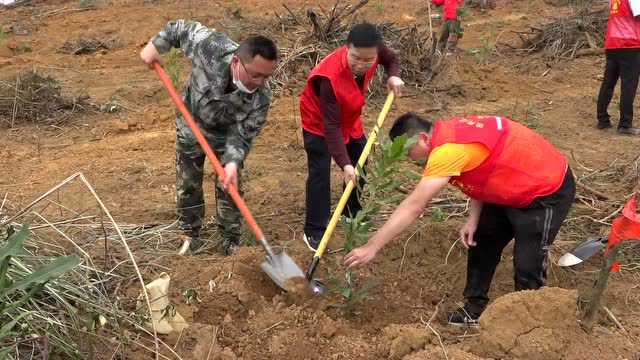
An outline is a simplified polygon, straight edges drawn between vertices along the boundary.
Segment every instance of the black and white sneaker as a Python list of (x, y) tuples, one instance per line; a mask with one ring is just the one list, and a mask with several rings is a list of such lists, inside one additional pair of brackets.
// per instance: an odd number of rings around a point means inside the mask
[(448, 323), (449, 325), (465, 327), (478, 327), (480, 314), (469, 311), (464, 307), (461, 307), (448, 314)]
[(187, 235), (185, 234), (180, 236), (182, 244), (179, 250), (178, 254), (182, 256), (189, 254), (191, 255), (195, 255), (201, 250), (204, 243), (199, 237), (198, 235)]
[(303, 234), (303, 240), (306, 245), (311, 251), (315, 253), (318, 247), (320, 240), (321, 239), (312, 236), (308, 236), (305, 234)]

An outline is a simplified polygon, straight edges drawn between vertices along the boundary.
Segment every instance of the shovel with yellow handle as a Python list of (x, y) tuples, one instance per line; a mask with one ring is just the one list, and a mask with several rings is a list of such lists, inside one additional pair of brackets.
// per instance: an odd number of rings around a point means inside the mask
[[(322, 256), (326, 249), (327, 245), (351, 194), (356, 185), (352, 180), (346, 186), (326, 229), (315, 253), (309, 269), (307, 270), (306, 277), (309, 282), (309, 286), (314, 294), (321, 295), (326, 292), (326, 287), (319, 279), (313, 278), (313, 276)], [(367, 142), (362, 153), (359, 158), (355, 171), (356, 178), (360, 177), (360, 169), (362, 169), (371, 150), (377, 138), (377, 135), (383, 124), (394, 100), (394, 93), (390, 92), (387, 97), (384, 106), (378, 117), (377, 122), (373, 129), (369, 135)]]

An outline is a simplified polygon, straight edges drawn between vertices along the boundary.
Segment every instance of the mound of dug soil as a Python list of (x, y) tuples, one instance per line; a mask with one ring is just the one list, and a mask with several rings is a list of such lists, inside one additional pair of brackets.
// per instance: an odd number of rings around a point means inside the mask
[(471, 347), (472, 351), (478, 355), (493, 358), (523, 359), (534, 360), (611, 359), (633, 358), (639, 346), (633, 344), (623, 336), (611, 331), (595, 331), (591, 334), (584, 333), (578, 322), (577, 291), (551, 287), (535, 291), (525, 291), (512, 293), (502, 296), (489, 306), (480, 319), (481, 332), (476, 345)]
[[(436, 322), (432, 324), (442, 337), (444, 349), (435, 333), (421, 323), (389, 323), (377, 329), (359, 319), (348, 319), (331, 312), (330, 307), (337, 299), (331, 296), (312, 298), (283, 292), (258, 268), (265, 257), (260, 248), (243, 247), (234, 256), (207, 260), (192, 258), (176, 258), (172, 300), (190, 324), (180, 340), (170, 340), (171, 345), (179, 341), (177, 349), (184, 353), (192, 354), (194, 359), (206, 359), (210, 352), (217, 359), (394, 359), (410, 360), (429, 359), (485, 360), (490, 359), (562, 360), (605, 359), (633, 359), (640, 348), (613, 328), (597, 326), (592, 334), (585, 333), (578, 324), (577, 292), (558, 288), (544, 288), (540, 290), (511, 293), (498, 298), (488, 308), (480, 319), (481, 326), (479, 336), (456, 341), (447, 336), (447, 326)], [(201, 302), (185, 304), (183, 293), (190, 288), (196, 289)]]
[[(328, 359), (339, 353), (339, 358), (354, 359), (370, 359), (376, 352), (377, 342), (362, 334), (343, 319), (332, 320), (323, 310), (333, 301), (330, 297), (313, 298), (307, 293), (306, 283), (295, 283), (297, 292), (283, 292), (261, 271), (259, 265), (266, 258), (262, 249), (255, 247), (241, 247), (237, 253), (228, 258), (216, 258), (206, 262), (195, 258), (176, 258), (172, 300), (192, 325), (183, 333), (179, 348), (180, 352), (192, 354), (192, 359), (207, 359), (207, 353), (216, 354), (214, 359)], [(183, 304), (183, 291), (188, 288), (195, 288), (201, 301), (191, 305)]]

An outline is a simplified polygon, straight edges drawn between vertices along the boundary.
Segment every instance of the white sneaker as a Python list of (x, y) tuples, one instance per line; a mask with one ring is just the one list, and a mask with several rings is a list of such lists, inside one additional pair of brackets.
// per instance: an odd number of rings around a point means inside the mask
[(320, 240), (321, 239), (317, 239), (311, 236), (307, 236), (307, 235), (303, 233), (303, 240), (306, 245), (311, 251), (315, 253), (317, 250)]

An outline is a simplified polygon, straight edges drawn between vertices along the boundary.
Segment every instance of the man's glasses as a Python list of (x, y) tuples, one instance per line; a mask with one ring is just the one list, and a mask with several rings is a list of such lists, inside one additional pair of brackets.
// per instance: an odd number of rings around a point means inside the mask
[(256, 74), (249, 71), (248, 70), (245, 65), (241, 58), (239, 56), (237, 57), (245, 72), (252, 82), (257, 83), (262, 83), (266, 81), (271, 75), (271, 74), (267, 75), (263, 74)]

